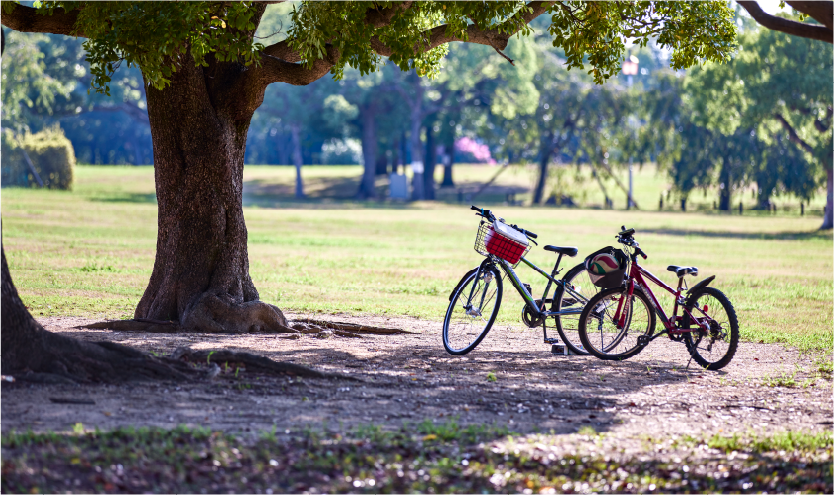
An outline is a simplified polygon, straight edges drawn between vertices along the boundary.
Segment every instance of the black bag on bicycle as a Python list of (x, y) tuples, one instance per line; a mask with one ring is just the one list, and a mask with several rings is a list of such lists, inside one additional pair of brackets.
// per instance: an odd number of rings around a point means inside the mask
[(628, 263), (628, 259), (624, 252), (611, 246), (608, 246), (593, 253), (586, 257), (584, 263), (590, 279), (595, 286), (602, 288), (609, 288), (618, 287), (623, 284)]

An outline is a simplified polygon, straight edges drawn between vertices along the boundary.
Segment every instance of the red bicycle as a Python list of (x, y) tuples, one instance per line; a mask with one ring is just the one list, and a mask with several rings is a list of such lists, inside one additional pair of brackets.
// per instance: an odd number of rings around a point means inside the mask
[[(701, 366), (709, 370), (717, 370), (727, 365), (735, 354), (739, 339), (738, 321), (734, 308), (725, 294), (709, 285), (715, 278), (714, 274), (687, 290), (684, 279), (686, 275), (698, 276), (697, 267), (668, 266), (667, 270), (675, 272), (678, 278), (677, 289), (670, 287), (639, 265), (637, 257), (648, 258), (633, 237), (635, 229), (623, 229), (616, 237), (627, 253), (612, 248), (611, 258), (622, 259), (621, 269), (616, 286), (601, 291), (588, 301), (580, 317), (578, 333), (586, 351), (599, 358), (609, 360), (623, 360), (639, 354), (651, 341), (666, 334), (672, 341), (684, 342), (692, 358)], [(674, 295), (674, 308), (670, 318), (663, 310), (646, 282), (648, 280)], [(663, 322), (664, 330), (655, 335), (656, 315)], [(610, 280), (611, 274), (599, 278)], [(678, 315), (679, 306), (682, 314)]]

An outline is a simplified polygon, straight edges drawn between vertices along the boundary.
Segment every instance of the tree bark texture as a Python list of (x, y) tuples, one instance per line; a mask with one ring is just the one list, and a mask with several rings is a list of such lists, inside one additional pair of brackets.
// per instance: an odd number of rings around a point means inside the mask
[(830, 166), (826, 169), (827, 179), (827, 198), (823, 222), (820, 228), (823, 229), (829, 229), (834, 228), (834, 216), (832, 216), (834, 212), (834, 172)]
[(363, 175), (357, 195), (359, 199), (376, 199), (375, 177), (377, 172), (377, 148), (376, 123), (377, 103), (374, 99), (370, 104), (361, 108), (362, 130), (362, 146), (364, 163), (363, 170)]
[[(147, 88), (148, 110), (154, 144), (155, 179), (158, 204), (158, 233), (156, 257), (150, 281), (135, 311), (135, 319), (177, 320), (185, 332), (251, 332), (286, 327), (286, 320), (278, 308), (258, 301), (259, 295), (249, 275), (247, 236), (242, 207), (242, 175), (246, 136), (252, 114), (262, 101), (263, 88), (247, 95), (235, 90), (235, 73), (245, 69), (234, 64), (217, 64), (213, 74), (208, 74), (186, 55), (185, 59), (165, 90)], [(230, 93), (246, 99), (232, 100)]]

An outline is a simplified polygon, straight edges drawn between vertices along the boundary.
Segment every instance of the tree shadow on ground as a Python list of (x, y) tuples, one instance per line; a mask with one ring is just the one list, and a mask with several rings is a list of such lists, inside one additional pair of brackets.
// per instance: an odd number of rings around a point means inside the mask
[[(546, 351), (474, 351), (465, 357), (450, 356), (440, 347), (407, 341), (409, 337), (399, 336), (396, 345), (378, 340), (333, 338), (317, 340), (305, 337), (304, 348), (259, 350), (249, 346), (238, 346), (228, 339), (215, 347), (230, 351), (254, 352), (272, 359), (310, 366), (317, 370), (347, 375), (361, 381), (309, 379), (264, 376), (221, 366), (223, 373), (214, 381), (177, 384), (188, 395), (162, 396), (152, 390), (153, 384), (133, 386), (148, 389), (148, 393), (128, 397), (116, 387), (102, 391), (93, 386), (83, 386), (93, 395), (105, 394), (117, 401), (129, 401), (150, 395), (157, 404), (147, 420), (154, 415), (187, 417), (202, 416), (206, 402), (194, 402), (194, 395), (206, 396), (212, 404), (228, 404), (243, 411), (240, 417), (215, 418), (212, 422), (225, 429), (268, 428), (280, 417), (280, 424), (339, 427), (372, 424), (394, 429), (404, 423), (443, 422), (452, 420), (461, 425), (497, 425), (521, 432), (550, 431), (561, 434), (575, 432), (585, 426), (604, 432), (623, 421), (617, 412), (639, 410), (641, 405), (623, 398), (646, 388), (680, 383), (704, 373), (698, 369), (683, 370), (680, 362), (653, 360), (650, 367), (640, 361), (604, 362), (588, 356), (554, 356)], [(155, 334), (135, 334), (142, 344), (131, 342), (132, 346), (165, 354), (172, 353), (170, 336)], [(80, 339), (101, 338), (101, 333), (61, 332)], [(198, 341), (202, 336), (177, 334), (186, 341)], [(198, 346), (203, 349), (214, 348), (204, 339)], [(350, 350), (341, 349), (346, 344), (352, 345)]]

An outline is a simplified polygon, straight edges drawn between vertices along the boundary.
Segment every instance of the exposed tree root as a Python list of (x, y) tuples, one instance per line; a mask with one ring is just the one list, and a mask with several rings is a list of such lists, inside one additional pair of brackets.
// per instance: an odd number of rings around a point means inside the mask
[(331, 322), (329, 321), (302, 318), (293, 320), (298, 323), (310, 325), (326, 329), (331, 329), (345, 331), (357, 334), (367, 334), (390, 335), (414, 333), (399, 329), (380, 327), (376, 327), (345, 322)]
[(170, 356), (154, 356), (113, 342), (86, 342), (43, 331), (48, 340), (57, 340), (56, 352), (47, 352), (39, 369), (4, 370), (17, 381), (44, 384), (115, 383), (156, 380), (197, 381), (212, 379), (220, 373), (222, 367), (242, 368), (252, 372), (259, 373), (317, 378), (356, 380), (352, 377), (336, 374), (325, 373), (297, 364), (275, 361), (266, 357), (248, 353), (222, 350), (216, 351), (193, 351), (187, 348), (179, 348)]
[[(387, 335), (411, 333), (400, 329), (369, 326), (345, 322), (333, 322), (303, 318), (285, 324), (257, 325), (239, 325), (235, 328), (247, 328), (247, 333), (291, 333), (286, 338), (298, 338), (298, 334), (311, 334), (321, 338), (327, 338), (333, 335), (349, 338), (362, 338), (362, 334)], [(185, 326), (180, 325), (176, 322), (145, 319), (134, 319), (132, 320), (117, 320), (100, 322), (83, 325), (77, 328), (107, 329), (116, 331), (146, 333), (190, 333)], [(263, 306), (275, 307), (264, 303)], [(223, 332), (227, 333), (239, 333), (237, 332)], [(230, 328), (228, 325), (222, 328)]]
[(112, 342), (87, 342), (48, 332), (41, 329), (39, 333), (40, 355), (35, 359), (28, 360), (20, 367), (4, 367), (4, 374), (13, 375), (17, 381), (46, 384), (91, 383), (114, 383), (153, 380), (173, 380), (180, 381), (206, 379), (209, 372), (204, 368), (199, 368), (169, 357), (158, 357)]
[(207, 293), (202, 296), (197, 302), (181, 315), (180, 324), (183, 332), (190, 333), (232, 333), (236, 334), (251, 333), (296, 333), (293, 329), (289, 328), (285, 317), (280, 309), (273, 305), (257, 300), (238, 303), (216, 295)]

